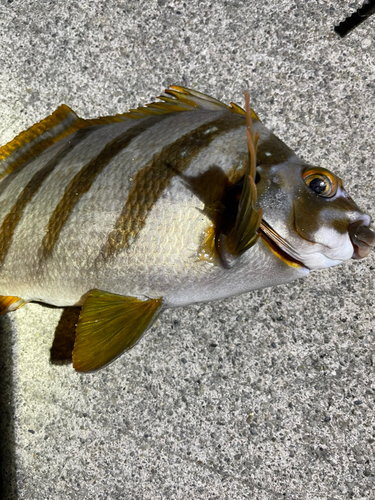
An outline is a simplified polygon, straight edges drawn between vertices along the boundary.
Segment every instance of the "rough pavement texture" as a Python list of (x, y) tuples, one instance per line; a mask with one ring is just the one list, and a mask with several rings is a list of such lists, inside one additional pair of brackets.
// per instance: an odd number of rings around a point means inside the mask
[[(50, 365), (49, 352), (61, 311), (32, 303), (0, 319), (2, 389), (1, 408), (2, 472), (8, 499), (109, 499), (152, 500), (193, 498), (199, 500), (370, 499), (375, 497), (374, 420), (375, 390), (374, 253), (368, 259), (310, 275), (306, 280), (213, 303), (166, 311), (139, 345), (103, 371), (81, 376), (69, 366)], [(225, 100), (243, 103), (243, 91), (249, 87), (255, 109), (266, 125), (307, 161), (335, 170), (359, 205), (374, 215), (375, 107), (375, 15), (342, 40), (333, 31), (334, 26), (363, 3), (316, 0), (233, 1), (104, 0), (58, 1), (0, 0), (0, 140), (3, 145), (21, 131), (46, 116), (64, 101), (84, 118), (120, 112), (149, 101), (170, 84), (183, 84)]]

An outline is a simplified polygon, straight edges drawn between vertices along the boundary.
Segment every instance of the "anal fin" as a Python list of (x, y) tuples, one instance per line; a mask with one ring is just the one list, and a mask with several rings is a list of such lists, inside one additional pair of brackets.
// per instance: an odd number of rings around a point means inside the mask
[(163, 299), (149, 299), (143, 300), (132, 297), (118, 295), (95, 289), (89, 293), (82, 307), (76, 331), (76, 338), (73, 353), (73, 367), (80, 372), (91, 372), (103, 367), (114, 360), (123, 352), (132, 348), (139, 340), (142, 335), (156, 318), (161, 309)]
[(6, 313), (17, 309), (23, 306), (26, 302), (22, 299), (18, 297), (12, 296), (0, 296), (0, 314), (6, 314)]

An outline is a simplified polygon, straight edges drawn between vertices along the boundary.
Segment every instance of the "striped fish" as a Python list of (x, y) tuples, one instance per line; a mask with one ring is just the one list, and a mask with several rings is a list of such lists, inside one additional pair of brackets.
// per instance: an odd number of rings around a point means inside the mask
[(232, 103), (228, 105), (195, 91), (173, 86), (156, 102), (121, 115), (88, 120), (80, 119), (66, 104), (0, 149), (0, 309), (4, 314), (32, 300), (61, 307), (81, 306), (73, 355), (73, 365), (77, 371), (92, 371), (104, 366), (135, 344), (164, 308), (223, 298), (264, 287), (287, 282), (306, 275), (312, 270), (336, 265), (348, 259), (365, 257), (375, 243), (375, 234), (369, 229), (370, 217), (359, 209), (345, 191), (339, 178), (327, 169), (307, 165), (265, 127), (247, 104), (246, 111)]

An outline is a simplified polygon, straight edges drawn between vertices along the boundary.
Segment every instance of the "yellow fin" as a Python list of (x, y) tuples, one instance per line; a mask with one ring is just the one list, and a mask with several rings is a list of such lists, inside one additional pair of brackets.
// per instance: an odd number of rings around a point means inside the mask
[[(230, 101), (230, 106), (232, 107), (234, 111), (240, 114), (246, 115), (246, 114), (245, 110), (235, 103), (231, 102)], [(251, 118), (256, 120), (260, 121), (260, 119), (253, 109), (251, 109)]]
[(23, 306), (26, 302), (22, 299), (18, 297), (12, 296), (0, 296), (0, 314), (4, 314), (11, 311), (15, 310)]
[(90, 292), (83, 305), (76, 331), (76, 338), (73, 353), (73, 367), (80, 372), (87, 372), (94, 371), (106, 365), (118, 357), (123, 351), (131, 349), (138, 341), (141, 336), (156, 318), (161, 309), (162, 298), (142, 300), (132, 297), (118, 295), (95, 289)]
[[(118, 119), (135, 118), (141, 118), (146, 115), (161, 114), (165, 114), (177, 112), (191, 111), (195, 109), (201, 109), (217, 111), (224, 110), (228, 110), (232, 112), (245, 115), (245, 111), (239, 106), (231, 102), (229, 106), (220, 101), (212, 97), (192, 89), (189, 89), (184, 87), (171, 85), (165, 92), (168, 95), (162, 95), (157, 98), (163, 102), (156, 102), (148, 104), (144, 107), (139, 107), (121, 115), (117, 115)], [(260, 120), (252, 109), (251, 111), (253, 119)]]

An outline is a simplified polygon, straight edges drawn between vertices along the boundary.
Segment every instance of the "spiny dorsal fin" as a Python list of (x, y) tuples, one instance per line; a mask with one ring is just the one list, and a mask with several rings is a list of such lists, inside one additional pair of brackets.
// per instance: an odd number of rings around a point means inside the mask
[(257, 207), (257, 190), (255, 182), (256, 174), (256, 153), (259, 134), (252, 135), (252, 113), (249, 104), (249, 95), (246, 90), (245, 97), (248, 148), (249, 154), (246, 171), (243, 180), (243, 185), (238, 205), (237, 214), (233, 228), (226, 234), (219, 233), (215, 243), (218, 254), (222, 263), (225, 268), (230, 268), (238, 257), (255, 244), (258, 238), (258, 232), (262, 219), (262, 209)]
[(23, 306), (26, 302), (22, 299), (18, 297), (12, 296), (0, 296), (0, 314), (4, 314), (8, 312), (13, 311)]
[[(157, 97), (163, 102), (156, 102), (148, 104), (144, 107), (139, 107), (121, 115), (117, 115), (118, 117), (129, 118), (140, 118), (146, 115), (159, 114), (165, 114), (177, 112), (191, 111), (195, 109), (210, 110), (214, 111), (227, 110), (236, 113), (245, 115), (245, 111), (239, 106), (231, 102), (229, 106), (220, 101), (212, 97), (192, 89), (179, 86), (172, 85), (164, 92), (168, 95), (162, 95)], [(253, 119), (260, 120), (252, 109), (251, 111)]]
[(161, 309), (162, 299), (151, 299), (141, 300), (134, 297), (126, 297), (95, 289), (90, 292), (83, 305), (76, 330), (76, 338), (73, 353), (73, 365), (76, 370), (82, 372), (91, 372), (103, 367), (114, 360), (123, 352), (132, 348), (139, 340), (142, 335), (156, 318)]

